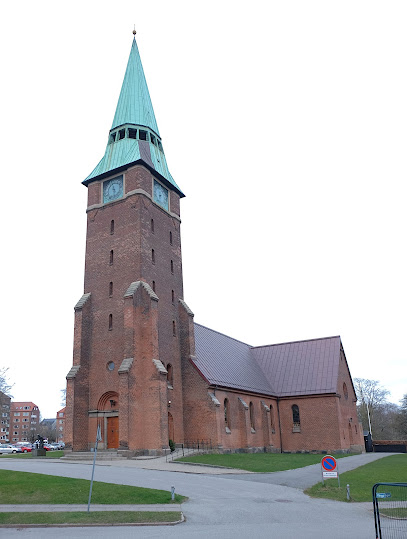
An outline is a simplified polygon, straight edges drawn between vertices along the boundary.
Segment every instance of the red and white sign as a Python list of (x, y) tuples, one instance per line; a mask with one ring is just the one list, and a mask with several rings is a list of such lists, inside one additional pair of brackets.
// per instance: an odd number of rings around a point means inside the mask
[(323, 457), (321, 461), (322, 471), (323, 478), (337, 478), (338, 476), (336, 459), (332, 456), (331, 455), (327, 455)]

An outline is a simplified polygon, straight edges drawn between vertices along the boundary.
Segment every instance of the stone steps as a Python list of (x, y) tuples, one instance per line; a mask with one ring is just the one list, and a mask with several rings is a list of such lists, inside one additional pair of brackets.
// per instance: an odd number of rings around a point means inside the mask
[[(81, 452), (70, 452), (65, 454), (60, 460), (90, 461), (94, 461), (94, 452), (88, 451)], [(98, 451), (96, 457), (96, 461), (120, 461), (127, 460), (127, 458), (121, 455), (116, 451)]]

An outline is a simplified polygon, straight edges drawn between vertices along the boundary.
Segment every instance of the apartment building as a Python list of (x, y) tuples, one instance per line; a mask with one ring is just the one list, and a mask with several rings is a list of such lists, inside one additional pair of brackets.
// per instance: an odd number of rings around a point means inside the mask
[(1, 415), (0, 424), (0, 443), (5, 443), (10, 441), (9, 433), (10, 429), (10, 411), (11, 397), (10, 397), (2, 392), (0, 392), (0, 417)]
[(59, 442), (64, 442), (64, 435), (65, 413), (66, 409), (65, 407), (63, 408), (57, 412), (56, 423), (56, 441)]
[(12, 402), (10, 412), (10, 439), (11, 443), (24, 442), (32, 441), (33, 436), (35, 437), (40, 421), (40, 412), (38, 406), (32, 402)]

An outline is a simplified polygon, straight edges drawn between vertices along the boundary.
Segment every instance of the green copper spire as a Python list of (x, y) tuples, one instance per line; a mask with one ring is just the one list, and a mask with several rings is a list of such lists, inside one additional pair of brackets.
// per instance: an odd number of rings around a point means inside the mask
[(117, 172), (124, 170), (129, 166), (141, 162), (157, 173), (161, 180), (179, 193), (181, 197), (184, 196), (169, 172), (144, 73), (137, 45), (134, 37), (117, 106), (106, 149), (105, 154), (94, 170), (84, 181), (85, 185)]
[(129, 123), (148, 127), (158, 135), (159, 133), (145, 77), (136, 41), (134, 37), (118, 103), (111, 129)]

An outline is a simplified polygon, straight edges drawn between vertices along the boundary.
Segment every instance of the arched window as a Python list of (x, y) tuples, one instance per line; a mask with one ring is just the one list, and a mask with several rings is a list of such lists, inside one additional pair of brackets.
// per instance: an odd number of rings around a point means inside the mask
[(176, 336), (176, 325), (175, 321), (172, 322), (173, 332), (173, 336)]
[(170, 264), (171, 270), (172, 275), (174, 272), (174, 266), (173, 261), (172, 259)]
[(175, 295), (174, 290), (171, 291), (171, 296), (172, 302), (174, 305)]
[(170, 231), (170, 244), (172, 245), (173, 244), (173, 240), (172, 231)]
[(166, 366), (167, 372), (167, 386), (171, 388), (172, 390), (173, 386), (173, 369), (171, 364), (167, 364), (167, 368)]
[(155, 264), (155, 251), (156, 250), (152, 249), (151, 254), (152, 263)]
[(112, 265), (113, 265), (113, 256), (114, 254), (112, 249), (110, 252), (109, 260), (109, 264)]
[(347, 399), (348, 401), (348, 391), (346, 383), (343, 383), (343, 393), (346, 401)]
[(112, 330), (113, 326), (113, 318), (112, 314), (109, 314), (109, 324), (108, 326), (109, 330)]
[(270, 404), (270, 425), (273, 433), (274, 429), (274, 413), (273, 406), (274, 405)]
[(154, 225), (154, 219), (151, 219), (151, 231), (154, 235), (155, 230)]
[(255, 422), (254, 411), (254, 407), (253, 402), (250, 402), (249, 407), (250, 422), (252, 431), (255, 431)]
[(110, 229), (110, 234), (113, 235), (114, 233), (114, 220), (111, 220)]
[(226, 397), (224, 400), (224, 414), (225, 428), (230, 431), (230, 418), (229, 401)]
[(156, 290), (156, 284), (154, 280), (152, 282), (152, 288), (155, 293)]
[(113, 293), (113, 282), (110, 282), (109, 285), (109, 297), (112, 297)]
[(300, 414), (298, 405), (292, 405), (293, 426), (293, 432), (300, 432)]

